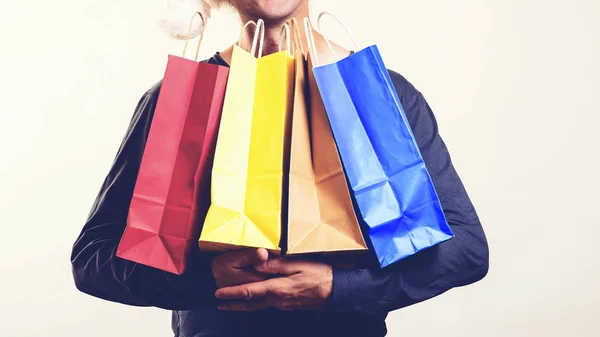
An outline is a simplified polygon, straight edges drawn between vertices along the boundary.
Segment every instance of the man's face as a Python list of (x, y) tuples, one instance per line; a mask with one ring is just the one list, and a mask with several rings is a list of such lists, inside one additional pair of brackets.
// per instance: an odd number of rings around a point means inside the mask
[(306, 4), (309, 0), (219, 0), (216, 2), (224, 3), (228, 3), (234, 6), (239, 13), (244, 16), (251, 19), (257, 19), (261, 18), (266, 21), (286, 19), (295, 12), (301, 5)]

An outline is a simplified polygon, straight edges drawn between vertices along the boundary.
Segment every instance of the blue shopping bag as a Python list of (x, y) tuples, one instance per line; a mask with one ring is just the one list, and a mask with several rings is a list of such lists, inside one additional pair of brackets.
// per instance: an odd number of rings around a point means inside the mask
[(365, 231), (382, 268), (425, 249), (452, 238), (453, 234), (448, 224), (438, 197), (393, 84), (377, 47), (373, 45), (356, 52), (335, 63), (312, 68), (325, 107), (338, 149)]

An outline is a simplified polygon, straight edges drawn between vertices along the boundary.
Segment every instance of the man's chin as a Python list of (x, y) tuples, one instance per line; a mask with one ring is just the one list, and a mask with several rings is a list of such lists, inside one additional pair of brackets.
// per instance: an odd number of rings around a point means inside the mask
[(251, 20), (263, 19), (266, 25), (281, 24), (295, 14), (301, 1), (279, 0), (256, 0), (254, 7), (247, 13), (252, 16)]

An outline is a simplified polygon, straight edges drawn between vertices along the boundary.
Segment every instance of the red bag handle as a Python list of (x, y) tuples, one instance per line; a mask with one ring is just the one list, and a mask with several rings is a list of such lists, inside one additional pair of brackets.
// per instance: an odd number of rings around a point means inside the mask
[(194, 21), (197, 14), (201, 19), (202, 21), (201, 26), (201, 30), (198, 43), (194, 61), (198, 62), (197, 61), (201, 44), (202, 40), (203, 40), (206, 20), (201, 12), (195, 12), (190, 21), (189, 29), (185, 40), (185, 43), (182, 56), (185, 57), (186, 49), (187, 51), (188, 42), (190, 38), (192, 31)]

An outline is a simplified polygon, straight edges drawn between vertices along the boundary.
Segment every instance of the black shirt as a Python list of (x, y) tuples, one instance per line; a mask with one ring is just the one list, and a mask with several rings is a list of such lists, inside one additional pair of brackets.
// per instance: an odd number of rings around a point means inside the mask
[[(127, 214), (146, 141), (160, 89), (160, 81), (145, 93), (140, 100), (112, 167), (101, 188), (85, 225), (73, 247), (71, 259), (75, 284), (82, 292), (107, 300), (135, 306), (152, 306), (173, 310), (172, 324), (175, 335), (181, 337), (219, 336), (230, 337), (311, 336), (377, 337), (386, 335), (385, 319), (388, 312), (432, 298), (452, 288), (475, 282), (484, 277), (488, 269), (488, 250), (486, 238), (475, 210), (453, 166), (447, 149), (438, 133), (436, 120), (424, 97), (401, 75), (390, 70), (390, 75), (399, 97), (455, 238), (421, 252), (382, 270), (376, 262), (366, 261), (354, 269), (334, 269), (333, 292), (331, 300), (326, 310), (310, 312), (306, 311), (284, 312), (272, 309), (251, 313), (224, 312), (216, 310), (215, 286), (210, 267), (211, 255), (194, 250), (187, 271), (182, 275), (176, 275), (115, 257), (115, 253), (126, 224)], [(205, 62), (228, 66), (218, 53)]]

